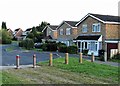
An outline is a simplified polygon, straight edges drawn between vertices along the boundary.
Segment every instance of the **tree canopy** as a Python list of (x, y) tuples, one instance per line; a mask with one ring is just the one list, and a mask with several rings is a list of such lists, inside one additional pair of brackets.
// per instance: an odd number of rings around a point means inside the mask
[(6, 22), (2, 22), (2, 24), (1, 28), (3, 29), (7, 29)]

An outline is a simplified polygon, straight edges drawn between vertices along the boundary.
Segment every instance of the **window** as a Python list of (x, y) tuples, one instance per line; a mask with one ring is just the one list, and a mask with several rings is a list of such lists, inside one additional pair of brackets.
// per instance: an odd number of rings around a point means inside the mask
[(87, 32), (87, 25), (83, 25), (82, 27), (82, 31), (83, 33)]
[(49, 31), (49, 34), (51, 34), (51, 31)]
[(92, 51), (97, 51), (97, 42), (89, 42), (88, 45), (88, 49)]
[(60, 35), (63, 35), (63, 29), (60, 29)]
[(66, 28), (66, 35), (70, 35), (71, 31), (70, 32), (71, 28)]
[(92, 28), (92, 32), (100, 32), (100, 26), (101, 28), (100, 23), (95, 23), (97, 24), (93, 24)]

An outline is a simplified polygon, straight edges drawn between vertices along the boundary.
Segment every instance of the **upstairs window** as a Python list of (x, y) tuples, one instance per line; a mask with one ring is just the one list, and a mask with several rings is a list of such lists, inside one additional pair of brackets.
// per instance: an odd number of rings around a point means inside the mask
[(63, 35), (63, 29), (60, 29), (60, 35)]
[(92, 25), (92, 32), (100, 32), (101, 28), (100, 23), (96, 23)]
[(71, 34), (71, 30), (70, 32), (71, 28), (66, 28), (66, 35), (70, 35)]
[(86, 33), (88, 29), (87, 30), (87, 25), (83, 25), (82, 28), (82, 32), (85, 33)]

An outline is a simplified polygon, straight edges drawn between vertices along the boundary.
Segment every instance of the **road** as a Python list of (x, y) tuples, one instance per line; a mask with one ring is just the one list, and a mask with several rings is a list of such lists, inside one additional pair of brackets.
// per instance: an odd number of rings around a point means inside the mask
[[(20, 64), (23, 65), (28, 65), (33, 63), (33, 55), (36, 54), (37, 58), (37, 62), (44, 61), (48, 60), (49, 58), (49, 53), (51, 52), (41, 52), (30, 50), (23, 50), (20, 48), (14, 43), (13, 44), (5, 45), (0, 45), (0, 49), (2, 47), (1, 51), (2, 49), (2, 55), (0, 55), (0, 60), (1, 58), (0, 62), (1, 60), (0, 65), (1, 66), (14, 66), (16, 63), (16, 55), (20, 55)], [(53, 53), (53, 59), (58, 57), (60, 57), (56, 55), (58, 54)], [(7, 51), (8, 48), (15, 48), (13, 50)]]
[[(19, 47), (18, 46), (16, 42), (11, 43), (13, 44), (4, 45), (0, 45), (0, 51), (1, 49), (0, 54), (0, 66), (15, 66), (16, 64), (16, 55), (20, 55), (20, 65), (31, 65), (33, 62), (33, 55), (36, 54), (37, 58), (37, 62), (39, 62), (49, 60), (49, 56), (50, 52), (42, 52), (31, 50), (24, 50)], [(96, 60), (95, 61), (95, 62), (101, 64), (105, 64), (114, 66), (118, 66), (118, 63), (112, 62), (104, 62)], [(53, 59), (61, 57), (65, 57), (65, 54), (64, 53), (52, 52), (53, 54)], [(70, 57), (75, 57), (79, 58), (79, 55), (77, 54), (69, 54)], [(91, 56), (83, 56), (83, 58), (89, 60), (90, 62)], [(14, 48), (10, 50), (6, 50), (9, 48)]]

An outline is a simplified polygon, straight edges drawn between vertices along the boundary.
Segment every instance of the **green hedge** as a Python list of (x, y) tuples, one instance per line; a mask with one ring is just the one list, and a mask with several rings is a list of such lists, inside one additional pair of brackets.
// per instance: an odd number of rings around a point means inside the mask
[(77, 51), (78, 49), (76, 45), (71, 45), (73, 46), (68, 46), (67, 51), (68, 49), (68, 53), (73, 54), (77, 54)]
[(30, 48), (31, 50), (34, 46), (34, 43), (32, 39), (27, 38), (27, 39), (20, 42), (19, 43), (19, 47), (23, 47), (29, 50)]
[(42, 46), (41, 47), (43, 51), (57, 51), (58, 50), (60, 52), (65, 53), (76, 54), (78, 49), (76, 45), (69, 46), (67, 47), (64, 43), (60, 43), (59, 41), (59, 43), (51, 42), (47, 41), (46, 43), (42, 44)]

